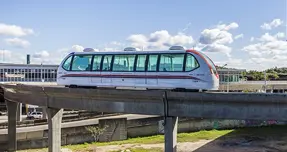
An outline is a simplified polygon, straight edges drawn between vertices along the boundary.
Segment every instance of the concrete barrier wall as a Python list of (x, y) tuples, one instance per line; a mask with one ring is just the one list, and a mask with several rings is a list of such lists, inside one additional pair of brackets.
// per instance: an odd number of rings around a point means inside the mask
[[(133, 137), (140, 137), (154, 135), (163, 134), (164, 132), (162, 124), (163, 120), (163, 117), (154, 117), (150, 118), (141, 119), (133, 120), (127, 120), (120, 118), (115, 119), (103, 120), (99, 121), (100, 124), (93, 125), (95, 126), (100, 126), (109, 125), (109, 128), (101, 135), (100, 140), (101, 141), (122, 140)], [(187, 132), (191, 132), (200, 130), (219, 129), (224, 129), (244, 127), (257, 126), (263, 126), (273, 124), (286, 124), (285, 122), (269, 121), (260, 121), (238, 120), (216, 120), (202, 119), (180, 118), (179, 120), (178, 133)], [(42, 148), (48, 146), (48, 130), (39, 130), (41, 131), (36, 131), (17, 134), (18, 145), (18, 149), (25, 149)], [(90, 133), (84, 128), (88, 126), (80, 126), (76, 127), (62, 128), (62, 145), (79, 144), (87, 142), (91, 142), (94, 140)], [(0, 137), (0, 151), (5, 150), (7, 145), (7, 134), (2, 134)]]
[[(118, 113), (80, 113), (78, 114), (70, 114), (72, 115), (67, 114), (63, 115), (62, 120), (62, 122), (66, 122), (77, 121), (81, 120), (92, 119), (104, 117), (111, 116), (122, 115)], [(34, 119), (32, 120), (18, 121), (17, 124), (17, 128), (24, 127), (26, 127), (38, 125), (43, 125), (48, 124), (47, 121), (47, 119)], [(7, 129), (8, 127), (8, 122), (2, 122), (4, 123), (0, 123), (0, 129)]]

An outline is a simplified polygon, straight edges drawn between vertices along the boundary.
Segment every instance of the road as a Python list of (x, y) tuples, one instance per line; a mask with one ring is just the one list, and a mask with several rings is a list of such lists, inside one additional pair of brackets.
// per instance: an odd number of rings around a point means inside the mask
[[(8, 117), (4, 115), (5, 116), (0, 116), (0, 123), (8, 122)], [(26, 115), (22, 115), (21, 118), (22, 116), (22, 120), (23, 120), (28, 116)]]
[[(108, 118), (125, 118), (126, 116), (127, 120), (130, 120), (144, 118), (157, 117), (159, 116), (151, 115), (146, 115), (130, 114), (126, 114), (124, 115), (113, 116), (97, 118), (84, 120), (69, 122), (62, 123), (62, 128), (77, 127), (77, 126), (90, 125), (98, 124), (99, 119)], [(17, 133), (29, 132), (34, 131), (48, 130), (48, 125), (36, 125), (38, 126), (24, 127), (17, 128)], [(0, 129), (0, 135), (3, 134), (7, 134), (7, 129)]]

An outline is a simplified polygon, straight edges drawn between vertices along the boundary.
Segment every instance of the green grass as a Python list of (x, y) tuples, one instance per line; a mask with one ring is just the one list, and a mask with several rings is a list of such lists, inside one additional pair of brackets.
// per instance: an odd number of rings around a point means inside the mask
[[(82, 151), (80, 152), (88, 151), (92, 151), (93, 147), (102, 146), (114, 145), (131, 144), (150, 144), (163, 143), (164, 141), (164, 135), (154, 135), (156, 136), (142, 137), (134, 138), (130, 138), (126, 140), (121, 141), (103, 142), (99, 142), (87, 143), (76, 145), (70, 145), (62, 146), (62, 148), (67, 148), (72, 150), (73, 151)], [(180, 142), (193, 142), (204, 139), (208, 140), (209, 139), (215, 139), (219, 137), (227, 134), (233, 131), (234, 130), (212, 130), (208, 131), (201, 131), (190, 133), (179, 133), (177, 136), (177, 141)], [(138, 148), (133, 148), (135, 149), (130, 149), (131, 152), (158, 152), (163, 150), (159, 148), (148, 149)], [(47, 151), (47, 148), (41, 148), (43, 149), (24, 150), (18, 152), (42, 152)]]
[[(89, 147), (94, 145), (97, 146), (117, 145), (128, 144), (150, 144), (163, 143), (164, 141), (164, 135), (157, 135), (153, 136), (145, 137), (132, 138), (125, 140), (121, 141), (103, 142), (96, 142), (88, 144), (72, 145), (62, 146), (76, 151), (78, 150), (89, 149)], [(219, 137), (227, 134), (233, 131), (234, 130), (211, 130), (209, 131), (202, 131), (190, 133), (182, 133), (178, 134), (177, 139), (178, 142), (194, 142), (200, 140), (207, 139), (205, 140), (211, 139), (215, 139)]]

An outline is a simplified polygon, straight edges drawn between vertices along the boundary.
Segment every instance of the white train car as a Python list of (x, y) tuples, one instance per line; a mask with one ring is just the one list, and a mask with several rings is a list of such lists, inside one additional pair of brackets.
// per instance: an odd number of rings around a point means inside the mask
[(71, 53), (64, 58), (58, 68), (57, 79), (57, 84), (69, 87), (127, 87), (151, 89), (165, 89), (204, 90), (218, 90), (219, 86), (219, 77), (215, 66), (211, 59), (202, 53), (194, 50), (186, 50), (180, 46), (172, 46), (169, 50), (157, 51), (138, 51), (130, 47), (123, 50), (125, 51), (95, 52), (91, 49), (87, 48), (82, 52), (77, 52)]

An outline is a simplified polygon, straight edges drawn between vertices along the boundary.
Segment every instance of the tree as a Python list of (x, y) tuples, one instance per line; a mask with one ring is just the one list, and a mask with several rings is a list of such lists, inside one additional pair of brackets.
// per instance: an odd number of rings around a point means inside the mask
[(102, 135), (108, 126), (106, 124), (103, 128), (92, 126), (85, 127), (85, 129), (91, 133), (94, 139), (94, 141), (98, 142), (99, 140), (100, 135)]

